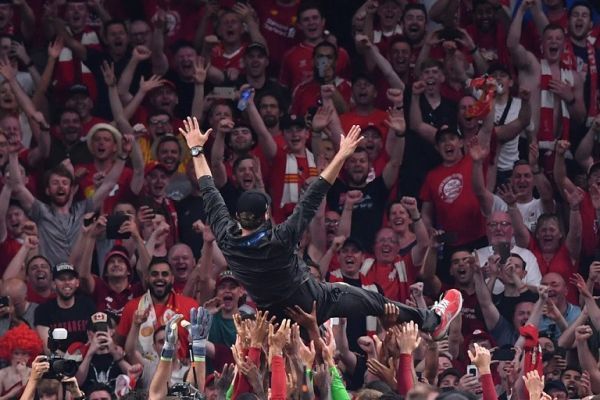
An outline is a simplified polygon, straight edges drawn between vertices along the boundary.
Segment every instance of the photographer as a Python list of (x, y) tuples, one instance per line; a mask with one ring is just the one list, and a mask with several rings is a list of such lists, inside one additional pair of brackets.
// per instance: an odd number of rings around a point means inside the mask
[[(89, 340), (87, 344), (85, 354), (76, 374), (77, 381), (86, 392), (90, 390), (94, 384), (101, 383), (106, 384), (114, 391), (116, 378), (122, 374), (126, 374), (135, 369), (125, 359), (125, 354), (122, 348), (114, 343), (112, 336), (114, 330), (111, 326), (107, 314), (99, 312), (92, 315), (88, 325), (88, 334)], [(137, 366), (136, 370), (141, 370), (141, 366)]]

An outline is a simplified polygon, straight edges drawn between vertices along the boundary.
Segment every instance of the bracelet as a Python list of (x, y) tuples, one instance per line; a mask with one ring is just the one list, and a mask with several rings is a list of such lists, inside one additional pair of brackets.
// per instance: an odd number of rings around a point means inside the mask
[(420, 214), (417, 218), (413, 218), (411, 217), (412, 222), (415, 223), (422, 219), (422, 217)]
[(476, 46), (471, 50), (469, 52), (470, 55), (474, 55), (479, 49), (478, 50), (478, 46)]

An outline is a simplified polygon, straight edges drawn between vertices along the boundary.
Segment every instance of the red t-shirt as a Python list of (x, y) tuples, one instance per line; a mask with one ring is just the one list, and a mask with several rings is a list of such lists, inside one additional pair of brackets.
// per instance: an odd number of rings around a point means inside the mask
[(560, 274), (568, 285), (568, 290), (567, 301), (573, 304), (579, 304), (579, 296), (577, 288), (569, 282), (573, 274), (578, 272), (577, 266), (573, 264), (569, 251), (563, 241), (558, 250), (550, 261), (548, 263), (544, 258), (542, 252), (535, 238), (531, 234), (528, 248), (535, 256), (537, 260), (542, 277), (547, 273), (552, 272)]
[(30, 283), (27, 283), (27, 297), (26, 297), (28, 301), (33, 303), (42, 304), (48, 301), (56, 298), (56, 295), (53, 291), (50, 296), (46, 297), (44, 297), (38, 294), (33, 288)]
[[(291, 89), (293, 89), (300, 84), (305, 81), (312, 79), (313, 75), (313, 54), (314, 46), (303, 42), (289, 49), (283, 56), (279, 79), (280, 83)], [(336, 66), (336, 76), (342, 77), (349, 80), (351, 76), (349, 55), (341, 46), (338, 50), (338, 56)]]
[(220, 44), (213, 47), (211, 53), (211, 65), (216, 68), (222, 71), (226, 71), (228, 69), (234, 69), (238, 70), (241, 74), (244, 70), (244, 64), (243, 59), (247, 45), (242, 43), (241, 47), (231, 54), (225, 54), (223, 46)]
[[(295, 115), (304, 116), (311, 107), (317, 107), (317, 103), (320, 98), (321, 90), (321, 84), (312, 79), (297, 86), (292, 95), (292, 103), (290, 113)], [(352, 93), (350, 82), (342, 78), (335, 78), (334, 83), (338, 91), (342, 96), (346, 103), (349, 104)]]
[(280, 4), (275, 0), (254, 0), (252, 3), (260, 22), (260, 28), (261, 32), (269, 46), (270, 60), (269, 70), (279, 72), (281, 61), (281, 55), (297, 43), (299, 35), (296, 34), (296, 30), (297, 10), (301, 1), (295, 1), (289, 4)]
[(472, 184), (472, 159), (467, 155), (455, 165), (451, 166), (440, 165), (428, 173), (420, 193), (421, 201), (432, 203), (433, 207), (434, 226), (457, 235), (456, 245), (460, 245), (475, 241), (485, 235), (485, 220), (480, 210), (479, 202), (473, 191)]
[[(111, 190), (103, 202), (102, 211), (106, 213), (111, 213), (113, 208), (121, 200), (130, 201), (135, 197), (131, 191), (130, 186), (133, 175), (133, 170), (125, 166), (115, 187)], [(87, 174), (79, 181), (80, 193), (84, 198), (91, 198), (94, 194), (96, 189), (94, 185), (93, 176), (98, 172), (94, 163), (90, 163), (88, 164), (80, 164), (75, 167), (76, 170), (82, 167), (87, 169)]]
[[(166, 325), (170, 318), (176, 314), (182, 314), (188, 322), (190, 319), (190, 308), (198, 308), (198, 303), (192, 298), (176, 294), (171, 292), (166, 304), (154, 304), (154, 311), (156, 315), (156, 321), (154, 329)], [(133, 315), (137, 309), (142, 296), (130, 300), (125, 306), (119, 324), (116, 329), (116, 333), (123, 337), (127, 336), (133, 321)], [(180, 326), (178, 328), (181, 344), (178, 348), (178, 355), (183, 359), (187, 358), (188, 338), (188, 330)]]
[(92, 296), (98, 311), (103, 312), (109, 312), (115, 315), (121, 316), (124, 308), (128, 301), (129, 301), (136, 297), (141, 296), (144, 292), (142, 285), (138, 282), (130, 285), (122, 292), (118, 293), (112, 290), (104, 280), (99, 277), (94, 275), (95, 288)]
[(366, 274), (368, 282), (377, 284), (382, 288), (385, 296), (390, 299), (395, 301), (404, 302), (410, 298), (410, 291), (409, 286), (414, 283), (417, 274), (417, 270), (410, 254), (403, 256), (398, 256), (393, 264), (386, 264), (377, 262), (373, 258), (373, 264)]
[(0, 277), (3, 275), (8, 265), (12, 259), (18, 252), (22, 245), (18, 240), (9, 236), (4, 242), (0, 243)]

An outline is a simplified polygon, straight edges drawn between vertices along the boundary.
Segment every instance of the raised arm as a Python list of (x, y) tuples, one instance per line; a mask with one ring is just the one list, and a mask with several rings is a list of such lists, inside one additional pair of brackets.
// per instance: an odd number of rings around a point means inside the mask
[(438, 23), (450, 26), (453, 26), (454, 20), (454, 16), (458, 13), (459, 7), (459, 0), (438, 0), (434, 3), (433, 3), (429, 11), (429, 17), (434, 21)]
[(600, 132), (600, 113), (594, 119), (589, 129), (579, 144), (575, 153), (575, 158), (584, 171), (588, 171), (594, 160), (592, 153), (595, 143), (595, 138)]
[(207, 74), (210, 67), (210, 63), (207, 63), (203, 57), (199, 56), (194, 60), (194, 94), (192, 102), (191, 111), (191, 115), (197, 116), (201, 120), (203, 115), (205, 92), (204, 84), (206, 80)]
[(483, 169), (483, 164), (489, 153), (488, 149), (484, 147), (476, 141), (469, 147), (469, 153), (473, 161), (472, 180), (472, 184), (473, 190), (479, 202), (481, 211), (484, 216), (487, 217), (491, 214), (494, 201), (494, 196), (485, 185), (485, 181)]
[(582, 325), (576, 329), (575, 335), (577, 347), (577, 353), (579, 362), (583, 370), (588, 371), (590, 376), (592, 391), (597, 394), (600, 390), (600, 371), (596, 360), (588, 344), (588, 339), (593, 335), (593, 331), (591, 327), (587, 325)]
[(252, 42), (260, 43), (268, 49), (268, 44), (266, 40), (260, 31), (258, 19), (256, 13), (253, 8), (246, 3), (236, 2), (232, 8), (233, 11), (241, 15), (242, 19), (246, 26), (246, 28)]
[(131, 57), (120, 75), (117, 86), (119, 95), (124, 99), (125, 103), (129, 103), (133, 97), (129, 91), (138, 65), (143, 61), (150, 59), (152, 52), (145, 46), (139, 45), (134, 47), (132, 51)]
[(531, 143), (529, 146), (529, 164), (532, 170), (534, 184), (537, 190), (541, 200), (544, 213), (554, 213), (555, 211), (554, 190), (550, 182), (539, 166), (539, 148), (537, 143)]
[(364, 59), (373, 62), (381, 72), (391, 88), (396, 88), (402, 90), (405, 88), (405, 84), (394, 70), (390, 62), (380, 52), (377, 46), (373, 45), (370, 39), (365, 35), (356, 35), (355, 40), (364, 46), (365, 52)]
[(178, 339), (178, 327), (179, 321), (184, 318), (182, 314), (176, 314), (167, 322), (165, 330), (165, 341), (161, 351), (160, 360), (158, 366), (150, 384), (149, 393), (149, 400), (165, 400), (167, 393), (167, 389), (169, 385), (172, 369), (172, 361), (175, 356)]
[(166, 20), (164, 11), (160, 10), (152, 21), (152, 29), (150, 47), (151, 53), (152, 73), (158, 75), (164, 75), (167, 71), (169, 67), (169, 63), (166, 55), (164, 51), (166, 31), (165, 33), (166, 24)]
[[(388, 111), (388, 119), (384, 121), (389, 129), (386, 140), (386, 149), (390, 157), (383, 170), (382, 174), (382, 178), (387, 188), (390, 189), (396, 184), (399, 175), (399, 171), (403, 161), (405, 144), (406, 126), (402, 104), (394, 104), (394, 108)], [(400, 91), (400, 97), (402, 96)]]
[[(32, 193), (28, 190), (24, 183), (19, 166), (18, 155), (18, 144), (14, 143), (9, 143), (9, 157), (8, 170), (11, 178), (10, 179), (13, 185), (12, 189), (17, 199), (26, 212), (30, 211), (33, 205), (36, 200)], [(15, 140), (13, 138), (9, 140)]]
[(436, 296), (440, 293), (442, 285), (441, 281), (436, 275), (439, 243), (435, 241), (436, 236), (434, 235), (430, 244), (426, 250), (424, 258), (419, 274), (419, 278), (422, 279), (425, 285), (426, 289), (430, 290), (433, 295)]
[(227, 183), (228, 179), (225, 164), (225, 137), (229, 131), (229, 134), (234, 126), (234, 122), (230, 119), (226, 118), (219, 121), (215, 135), (215, 139), (211, 148), (210, 160), (210, 164), (215, 185), (219, 190)]
[(125, 165), (125, 160), (123, 160), (123, 156), (119, 155), (113, 164), (110, 170), (106, 176), (103, 180), (102, 183), (95, 192), (92, 199), (95, 209), (101, 206), (104, 200), (115, 186), (116, 185)]
[(570, 190), (565, 188), (564, 190), (566, 199), (569, 205), (569, 229), (565, 239), (565, 244), (569, 252), (571, 259), (575, 264), (580, 257), (582, 242), (582, 221), (580, 209), (580, 205), (584, 197), (585, 192), (580, 187), (576, 187)]
[(254, 103), (254, 98), (255, 90), (248, 85), (241, 86), (241, 91), (248, 89), (252, 92), (248, 101), (248, 106), (246, 110), (248, 114), (249, 121), (252, 128), (257, 133), (260, 148), (268, 160), (272, 160), (275, 156), (277, 152), (277, 145), (271, 134), (268, 130)]
[(32, 250), (36, 250), (38, 245), (38, 238), (33, 236), (27, 236), (23, 245), (19, 249), (15, 255), (10, 261), (7, 266), (3, 274), (2, 279), (6, 280), (14, 278), (18, 278), (24, 280), (26, 279), (25, 268), (25, 263)]
[[(475, 272), (473, 277), (475, 285), (475, 293), (483, 315), (485, 325), (489, 331), (495, 328), (500, 318), (500, 314), (493, 302), (491, 293), (487, 286), (483, 277), (482, 270), (473, 257), (470, 257), (471, 268), (473, 268)], [(499, 260), (497, 256), (495, 260), (488, 260), (488, 262), (496, 262)]]
[(531, 71), (529, 64), (531, 57), (535, 58), (532, 53), (528, 52), (520, 43), (522, 31), (523, 19), (526, 12), (531, 7), (531, 3), (526, 1), (522, 1), (514, 16), (507, 35), (507, 47), (511, 55), (511, 59), (517, 68), (521, 70)]
[[(93, 220), (95, 213), (89, 213), (84, 216), (84, 224), (81, 228), (80, 233), (73, 247), (76, 251), (71, 252), (69, 260), (70, 264), (74, 266), (78, 272), (81, 284), (81, 288), (84, 293), (88, 295), (94, 294), (95, 286), (95, 280), (91, 272), (95, 243), (106, 228), (106, 216), (97, 216), (94, 222)], [(90, 225), (86, 226), (87, 221), (91, 221)]]
[(519, 247), (528, 248), (531, 234), (524, 222), (523, 217), (516, 204), (516, 196), (510, 184), (505, 184), (498, 190), (498, 194), (507, 205), (507, 211), (510, 216), (514, 231), (514, 235), (516, 243)]
[(32, 98), (32, 101), (36, 108), (42, 110), (47, 113), (48, 111), (48, 102), (46, 97), (46, 93), (52, 81), (55, 66), (58, 60), (58, 58), (63, 48), (63, 41), (61, 37), (57, 37), (54, 42), (50, 42), (48, 46), (48, 57), (39, 82), (36, 86), (36, 90)]
[(410, 106), (410, 128), (418, 133), (422, 137), (432, 144), (435, 144), (435, 135), (437, 131), (435, 127), (428, 124), (423, 121), (420, 105), (420, 98), (425, 88), (425, 82), (421, 81), (417, 81), (413, 83), (412, 90), (412, 98)]
[(7, 238), (7, 229), (6, 220), (7, 212), (9, 207), (11, 195), (12, 191), (10, 185), (5, 183), (0, 191), (0, 243), (3, 243)]

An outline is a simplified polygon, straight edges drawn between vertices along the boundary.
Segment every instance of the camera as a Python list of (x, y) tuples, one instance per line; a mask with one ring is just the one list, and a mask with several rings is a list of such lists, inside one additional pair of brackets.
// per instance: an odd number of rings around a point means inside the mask
[(49, 379), (56, 379), (61, 380), (65, 377), (72, 377), (76, 375), (78, 366), (76, 361), (64, 358), (59, 352), (59, 350), (63, 350), (61, 345), (66, 341), (68, 333), (66, 329), (62, 328), (57, 328), (49, 330), (48, 344), (51, 354), (48, 360), (50, 367), (48, 372), (42, 377)]
[(172, 385), (168, 388), (168, 392), (167, 399), (172, 399), (195, 400), (204, 400), (205, 396), (194, 387), (188, 383), (180, 383)]

